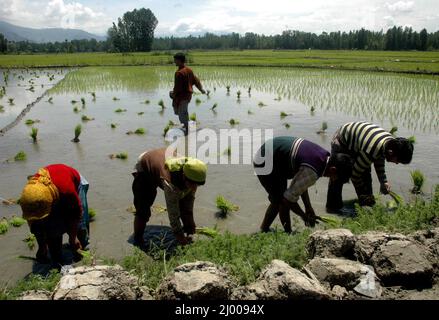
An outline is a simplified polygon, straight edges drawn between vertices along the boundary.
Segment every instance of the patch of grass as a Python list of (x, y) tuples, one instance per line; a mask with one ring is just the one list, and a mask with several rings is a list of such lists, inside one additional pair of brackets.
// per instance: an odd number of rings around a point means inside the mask
[(30, 136), (32, 139), (34, 144), (35, 143), (37, 142), (38, 134), (38, 130), (39, 132), (38, 128), (32, 127), (31, 130)]
[(123, 109), (119, 108), (115, 110), (115, 113), (122, 113), (127, 111), (127, 109)]
[(25, 161), (27, 158), (27, 156), (25, 152), (23, 151), (21, 151), (17, 153), (14, 158), (15, 161)]
[(223, 215), (227, 215), (228, 214), (231, 212), (238, 211), (240, 207), (232, 203), (225, 199), (222, 195), (218, 195), (216, 199), (216, 207), (220, 210)]
[(171, 120), (169, 120), (168, 124), (164, 127), (163, 132), (163, 136), (166, 136), (167, 133), (171, 128), (175, 126), (175, 123)]
[(419, 170), (415, 170), (410, 172), (411, 178), (413, 183), (413, 187), (411, 191), (411, 192), (415, 194), (419, 194), (422, 193), (422, 189), (426, 179), (423, 173)]
[(61, 274), (56, 270), (51, 270), (47, 276), (44, 276), (35, 274), (31, 274), (24, 279), (20, 280), (13, 288), (4, 288), (2, 296), (0, 296), (0, 299), (7, 300), (13, 300), (19, 297), (23, 293), (27, 291), (36, 290), (43, 290), (51, 292), (53, 291), (61, 278)]
[(15, 216), (13, 217), (9, 220), (9, 224), (14, 227), (20, 227), (27, 222), (26, 221), (26, 220), (20, 217)]
[(139, 277), (141, 284), (153, 289), (176, 267), (185, 263), (199, 261), (210, 261), (227, 269), (240, 285), (245, 285), (255, 281), (259, 273), (274, 259), (280, 259), (297, 268), (301, 268), (307, 261), (306, 244), (310, 231), (307, 230), (301, 233), (290, 235), (283, 232), (260, 233), (252, 235), (235, 235), (228, 232), (210, 239), (196, 241), (192, 245), (178, 248), (175, 253), (167, 260), (163, 259), (167, 252), (157, 250), (152, 258), (139, 249), (135, 248), (132, 255), (128, 256), (123, 260), (122, 265), (125, 269), (129, 270)]
[(419, 198), (413, 203), (408, 203), (397, 206), (391, 212), (386, 206), (380, 202), (372, 208), (362, 207), (356, 206), (357, 217), (344, 219), (340, 227), (351, 229), (355, 233), (361, 233), (372, 230), (379, 230), (391, 232), (399, 232), (407, 234), (419, 230), (428, 229), (439, 224), (439, 185), (437, 185), (431, 200), (424, 200)]
[(0, 235), (5, 234), (9, 229), (9, 224), (6, 218), (2, 218), (0, 221)]

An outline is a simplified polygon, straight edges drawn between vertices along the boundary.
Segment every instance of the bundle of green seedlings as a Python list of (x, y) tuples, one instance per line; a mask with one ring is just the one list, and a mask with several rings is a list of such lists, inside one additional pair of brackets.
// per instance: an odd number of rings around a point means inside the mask
[(74, 100), (71, 100), (71, 104), (75, 104), (79, 101)]
[(5, 234), (9, 229), (9, 224), (6, 218), (2, 218), (0, 221), (0, 235)]
[(32, 127), (31, 130), (30, 136), (32, 139), (34, 144), (35, 143), (37, 142), (38, 132), (38, 128)]
[(323, 122), (321, 126), (321, 128), (318, 132), (317, 130), (317, 134), (325, 134), (327, 129), (328, 129), (328, 127), (327, 122)]
[(26, 220), (20, 217), (14, 216), (10, 219), (9, 224), (12, 226), (17, 228), (22, 226), (22, 225), (26, 223)]
[(218, 195), (216, 199), (216, 206), (220, 211), (220, 212), (223, 216), (227, 216), (229, 213), (240, 210), (239, 209), (239, 206), (235, 205), (227, 200), (221, 195)]
[(138, 112), (137, 115), (142, 116), (144, 113), (145, 112)]
[(116, 159), (114, 158), (119, 159), (126, 160), (128, 157), (128, 153), (124, 152), (123, 152), (116, 154), (112, 154), (108, 157), (110, 157), (110, 159)]
[(211, 238), (214, 238), (220, 235), (220, 234), (215, 228), (203, 227), (197, 227), (196, 230), (196, 234), (204, 235)]
[(313, 106), (312, 105), (310, 111), (311, 115), (314, 115), (315, 111), (315, 107)]
[(82, 131), (82, 126), (83, 125), (79, 124), (75, 127), (74, 132), (74, 139), (71, 141), (76, 143), (80, 142), (79, 137)]
[(25, 152), (23, 151), (21, 151), (17, 153), (14, 158), (14, 161), (25, 161), (27, 158), (27, 156)]
[(150, 104), (150, 99), (149, 101), (148, 99), (144, 101), (143, 104)]
[(227, 93), (230, 93), (230, 87), (228, 84), (226, 87)]
[(290, 116), (293, 114), (288, 114), (282, 111), (280, 114), (281, 119), (285, 118), (286, 117)]
[(90, 94), (91, 94), (93, 101), (96, 101), (96, 96), (95, 92), (91, 92)]
[(239, 123), (239, 121), (234, 119), (235, 118), (233, 118), (229, 120), (229, 124), (232, 126), (240, 124)]
[(25, 122), (26, 125), (32, 125), (36, 123), (39, 123), (40, 121), (41, 120), (37, 120), (27, 119)]
[(414, 194), (420, 194), (422, 193), (422, 189), (425, 182), (425, 177), (423, 173), (419, 170), (413, 170), (415, 171), (411, 171), (411, 178), (413, 183), (413, 187), (411, 191)]
[(119, 108), (115, 110), (115, 113), (120, 113), (128, 111), (126, 110), (128, 109), (123, 109)]
[(139, 128), (137, 129), (133, 132), (134, 131), (130, 131), (126, 132), (127, 135), (131, 135), (133, 134), (140, 135), (144, 135), (145, 133), (145, 129), (143, 128)]
[(84, 114), (81, 118), (82, 121), (84, 122), (91, 121), (95, 120), (95, 118), (91, 118), (85, 115)]
[(79, 111), (78, 107), (74, 107), (73, 110), (74, 113), (78, 113), (80, 110)]
[(35, 235), (32, 233), (31, 233), (22, 241), (25, 242), (30, 250), (32, 250), (34, 249), (37, 242)]

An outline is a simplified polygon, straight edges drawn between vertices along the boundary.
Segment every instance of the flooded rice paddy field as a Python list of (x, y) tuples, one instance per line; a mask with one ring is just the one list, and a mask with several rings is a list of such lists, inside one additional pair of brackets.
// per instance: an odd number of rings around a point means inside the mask
[[(97, 211), (96, 221), (91, 224), (92, 251), (101, 256), (119, 259), (132, 251), (127, 239), (131, 236), (133, 216), (127, 210), (132, 204), (131, 184), (133, 167), (139, 154), (146, 150), (166, 146), (162, 131), (169, 121), (179, 122), (173, 112), (168, 93), (172, 88), (174, 67), (98, 67), (65, 71), (40, 71), (40, 78), (34, 78), (36, 97), (49, 88), (47, 72), (57, 75), (55, 82), (65, 76), (58, 84), (49, 90), (45, 98), (33, 107), (20, 123), (0, 138), (0, 198), (18, 198), (28, 175), (33, 174), (39, 167), (52, 163), (65, 163), (78, 169), (90, 181), (89, 205)], [(430, 193), (433, 185), (439, 183), (439, 138), (439, 79), (433, 77), (339, 71), (272, 68), (236, 68), (200, 67), (194, 69), (211, 95), (194, 95), (190, 107), (190, 114), (195, 113), (200, 127), (216, 130), (231, 128), (230, 118), (240, 121), (234, 128), (274, 129), (274, 135), (292, 135), (306, 138), (329, 149), (331, 137), (337, 128), (346, 122), (356, 120), (369, 120), (389, 129), (393, 126), (398, 126), (398, 136), (416, 136), (414, 161), (408, 166), (387, 164), (388, 177), (395, 191), (409, 198), (410, 170), (419, 169), (427, 176), (425, 192)], [(208, 183), (199, 189), (195, 206), (195, 218), (198, 226), (213, 226), (236, 233), (257, 232), (268, 204), (267, 195), (254, 175), (252, 165), (209, 165)], [(23, 240), (30, 230), (25, 225), (20, 228), (12, 228), (4, 235), (0, 235), (0, 282), (15, 281), (31, 271), (33, 262), (17, 258), (21, 256), (34, 256), (35, 252), (29, 250)], [(14, 84), (26, 81), (11, 81), (6, 85), (7, 94), (0, 101), (7, 111), (0, 114), (0, 127), (12, 120), (10, 108), (21, 109), (34, 98)], [(215, 197), (220, 194), (240, 206), (240, 210), (223, 220), (216, 218)], [(312, 188), (310, 194), (317, 213), (324, 213), (327, 179), (323, 178)], [(0, 218), (21, 214), (19, 206), (0, 205)], [(38, 144), (33, 144), (29, 134), (32, 126), (24, 124), (27, 119), (38, 120), (33, 126), (38, 128)], [(153, 213), (150, 224), (169, 225), (166, 213)], [(79, 143), (71, 143), (77, 124), (83, 125)], [(110, 159), (109, 154), (128, 152), (128, 160)], [(10, 161), (20, 151), (27, 153), (27, 160), (18, 162)], [(347, 185), (344, 191), (345, 199), (355, 195), (352, 185)], [(324, 120), (328, 124), (327, 135), (316, 134)], [(145, 128), (145, 135), (125, 134), (139, 128)], [(163, 192), (159, 193), (155, 204), (164, 205)], [(16, 101), (15, 106), (7, 106), (9, 96)], [(45, 86), (39, 91), (36, 79), (43, 82)], [(20, 74), (21, 70), (9, 70), (10, 74)], [(160, 99), (164, 101), (164, 110), (159, 105)], [(82, 121), (83, 115), (94, 120)], [(281, 118), (281, 111), (291, 115)], [(374, 176), (376, 193), (379, 186)], [(119, 108), (126, 112), (115, 112)], [(214, 103), (216, 112), (211, 111)], [(219, 156), (224, 152), (218, 149)]]

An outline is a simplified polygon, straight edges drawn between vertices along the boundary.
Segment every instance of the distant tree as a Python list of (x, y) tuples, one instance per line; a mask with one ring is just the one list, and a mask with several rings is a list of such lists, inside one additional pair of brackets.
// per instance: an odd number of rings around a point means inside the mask
[(6, 38), (5, 38), (3, 34), (0, 33), (0, 53), (6, 53), (8, 48), (8, 42)]
[(420, 46), (419, 50), (426, 51), (428, 47), (428, 33), (426, 29), (425, 28), (421, 30), (420, 35)]
[(154, 38), (154, 31), (158, 23), (157, 19), (150, 9), (141, 8), (140, 10), (135, 9), (130, 12), (126, 12), (123, 17), (118, 19), (117, 26), (114, 22), (113, 25), (108, 31), (108, 39), (111, 45), (116, 51), (125, 52), (129, 51), (133, 52), (144, 51), (149, 51), (151, 50)]

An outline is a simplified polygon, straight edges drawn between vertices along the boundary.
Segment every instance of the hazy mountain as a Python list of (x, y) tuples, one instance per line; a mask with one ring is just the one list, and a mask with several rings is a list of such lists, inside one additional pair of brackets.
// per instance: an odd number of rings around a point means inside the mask
[(91, 39), (95, 39), (99, 41), (105, 40), (107, 37), (95, 35), (82, 30), (72, 29), (52, 28), (36, 29), (17, 26), (0, 20), (0, 31), (8, 40), (13, 41), (27, 41), (39, 43), (54, 42), (62, 42), (66, 40), (70, 41), (72, 40)]

